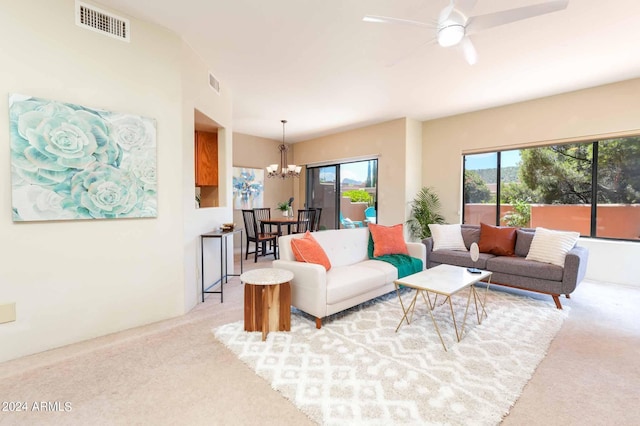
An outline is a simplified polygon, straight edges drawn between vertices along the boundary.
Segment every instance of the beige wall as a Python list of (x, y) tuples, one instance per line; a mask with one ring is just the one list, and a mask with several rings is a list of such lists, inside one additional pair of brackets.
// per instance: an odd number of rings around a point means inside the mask
[[(233, 152), (232, 147), (232, 95), (228, 87), (222, 82), (219, 96), (208, 86), (208, 74), (210, 70), (189, 46), (183, 43), (179, 52), (179, 79), (182, 91), (181, 108), (182, 133), (180, 138), (182, 151), (182, 171), (181, 200), (183, 220), (177, 223), (183, 230), (182, 238), (184, 279), (183, 283), (184, 293), (183, 312), (188, 311), (201, 301), (201, 283), (202, 277), (201, 264), (200, 235), (218, 228), (223, 223), (232, 221), (231, 195), (230, 186), (232, 170), (231, 164)], [(219, 183), (218, 187), (219, 207), (196, 208), (194, 200), (195, 188), (194, 136), (195, 126), (194, 115), (196, 110), (209, 118), (218, 128), (218, 151)], [(206, 286), (217, 280), (220, 274), (220, 240), (206, 239), (203, 241), (205, 265), (204, 277)], [(228, 272), (233, 270), (232, 256), (229, 256)]]
[(640, 105), (640, 79), (628, 81), (491, 109), (423, 122), (423, 184), (436, 187), (443, 203), (445, 216), (452, 223), (461, 221), (461, 179), (462, 167), (461, 156), (463, 152), (515, 148), (523, 145), (571, 139), (589, 139), (599, 135), (622, 132), (640, 133), (640, 116), (638, 112)]
[[(422, 140), (422, 124), (418, 121), (404, 118), (293, 144), (288, 158), (298, 165), (312, 164), (367, 158), (378, 158), (379, 185), (378, 190), (378, 223), (387, 224), (404, 223), (408, 209), (408, 202), (420, 188)], [(234, 151), (233, 166), (262, 167), (272, 162), (279, 163), (278, 141), (241, 134), (234, 134)], [(265, 190), (265, 205), (274, 209), (278, 201), (287, 199), (292, 195), (295, 199), (294, 204), (297, 209), (305, 206), (305, 171), (303, 167), (301, 178), (283, 181), (266, 179)], [(243, 223), (239, 212), (234, 212), (235, 223)]]
[[(233, 167), (244, 167), (264, 169), (267, 165), (280, 163), (280, 153), (277, 147), (282, 143), (280, 141), (269, 139), (238, 133), (233, 133)], [(294, 184), (295, 178), (288, 178), (284, 179), (276, 178), (267, 178), (265, 170), (264, 201), (263, 207), (270, 207), (272, 216), (281, 214), (277, 208), (277, 204), (284, 201), (288, 201), (293, 194)], [(244, 226), (242, 215), (240, 210), (233, 210), (233, 221), (239, 226)], [(292, 152), (295, 149), (291, 145), (288, 155), (289, 162), (293, 159)], [(239, 236), (237, 236), (235, 245), (237, 250), (239, 247)], [(296, 209), (300, 206), (297, 199), (293, 201)]]
[[(224, 174), (230, 174), (231, 153), (230, 144), (231, 102), (229, 94), (218, 96), (206, 86), (207, 77), (199, 60), (177, 36), (158, 26), (131, 18), (131, 43), (122, 42), (75, 26), (73, 0), (22, 0), (3, 3), (0, 18), (0, 91), (5, 94), (5, 102), (0, 102), (0, 132), (4, 147), (8, 146), (7, 93), (20, 93), (114, 111), (144, 115), (157, 120), (158, 217), (145, 219), (13, 223), (11, 217), (11, 190), (9, 149), (0, 149), (0, 161), (4, 175), (0, 182), (0, 250), (3, 256), (0, 271), (0, 302), (16, 302), (17, 321), (0, 325), (0, 361), (52, 348), (179, 315), (196, 303), (199, 284), (197, 243), (199, 233), (231, 218), (231, 211), (222, 209), (194, 209), (193, 110), (195, 105), (228, 128), (227, 145), (222, 152)], [(228, 207), (230, 195), (226, 189), (222, 192)]]
[[(409, 218), (411, 211), (411, 202), (422, 187), (421, 183), (422, 167), (422, 122), (411, 119), (406, 119), (406, 143), (405, 166), (406, 170), (405, 203), (405, 217)], [(406, 232), (407, 238), (411, 236)]]
[[(233, 219), (231, 185), (232, 165), (263, 168), (267, 163), (279, 161), (278, 142), (241, 135), (233, 135), (235, 146), (232, 150), (232, 96), (223, 80), (221, 96), (207, 86), (207, 67), (181, 39), (166, 29), (131, 18), (132, 40), (126, 43), (74, 26), (74, 0), (36, 0), (3, 2), (0, 24), (0, 87), (4, 93), (19, 93), (156, 118), (157, 122), (158, 164), (158, 218), (148, 219), (21, 223), (12, 223), (9, 149), (0, 150), (0, 163), (5, 164), (5, 178), (0, 182), (0, 245), (3, 261), (0, 270), (0, 303), (16, 302), (17, 321), (0, 325), (0, 361), (44, 350), (179, 315), (199, 302), (200, 266), (199, 235)], [(411, 195), (423, 185), (434, 186), (442, 197), (448, 221), (459, 221), (461, 154), (464, 150), (485, 149), (640, 129), (640, 79), (578, 92), (424, 123), (401, 119), (295, 144), (290, 156), (296, 164), (312, 163), (379, 156), (379, 223), (388, 224), (404, 222)], [(219, 125), (220, 208), (194, 208), (193, 117), (196, 107)], [(585, 239), (581, 244), (590, 248), (589, 278), (636, 283), (640, 265), (632, 260), (640, 256), (638, 244)], [(297, 208), (304, 204), (304, 178), (285, 181), (267, 181), (267, 205), (295, 195)], [(0, 134), (8, 146), (7, 101), (0, 104)], [(204, 248), (207, 259), (218, 259), (219, 246), (209, 241)], [(207, 280), (218, 272), (215, 260), (208, 263)], [(421, 167), (422, 184), (416, 184)]]
[[(441, 199), (445, 216), (449, 223), (459, 223), (461, 219), (461, 192), (462, 154), (466, 152), (515, 148), (519, 146), (557, 141), (591, 139), (597, 136), (615, 134), (640, 134), (640, 78), (627, 81), (476, 112), (424, 122), (423, 129), (422, 181), (424, 185), (434, 187)], [(587, 276), (592, 279), (625, 283), (637, 283), (637, 277), (640, 273), (640, 264), (627, 269), (620, 264), (624, 257), (611, 264), (607, 262), (610, 258), (605, 252), (611, 247), (600, 240), (592, 240), (588, 242), (591, 252)], [(629, 249), (623, 250), (627, 257), (640, 257), (640, 245), (617, 243)]]
[[(420, 130), (416, 128), (415, 123), (408, 124), (408, 120), (403, 118), (375, 125), (301, 142), (295, 144), (294, 158), (296, 164), (310, 164), (328, 162), (337, 162), (360, 158), (378, 158), (378, 224), (390, 225), (405, 222), (406, 198), (409, 180), (419, 181), (419, 167), (415, 161), (408, 165), (407, 154), (411, 150), (416, 153), (420, 145), (415, 143), (416, 137)], [(302, 199), (304, 195), (304, 186), (301, 184), (295, 199)], [(408, 128), (411, 128), (410, 139), (412, 143), (408, 144)]]

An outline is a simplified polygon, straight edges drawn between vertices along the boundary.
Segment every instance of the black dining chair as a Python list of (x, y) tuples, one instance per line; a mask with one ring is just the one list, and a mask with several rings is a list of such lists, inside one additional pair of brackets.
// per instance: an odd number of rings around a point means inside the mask
[(255, 216), (258, 222), (258, 226), (262, 233), (268, 234), (272, 234), (277, 235), (277, 232), (273, 231), (271, 224), (262, 224), (262, 220), (271, 220), (271, 208), (266, 207), (264, 208), (254, 208)]
[(313, 208), (314, 211), (315, 209), (315, 216), (313, 230), (311, 231), (315, 232), (320, 230), (320, 221), (322, 210), (322, 208)]
[[(266, 207), (264, 208), (254, 208), (255, 216), (258, 226), (260, 233), (274, 235), (278, 235), (277, 231), (273, 231), (271, 224), (263, 224), (262, 221), (271, 219), (271, 208)], [(271, 249), (273, 249), (273, 243), (270, 244)]]
[[(245, 226), (246, 236), (246, 244), (245, 259), (247, 259), (249, 254), (254, 254), (254, 262), (257, 262), (258, 256), (274, 255), (274, 259), (277, 259), (277, 234), (263, 233), (260, 228), (259, 223), (256, 217), (256, 212), (252, 209), (248, 210), (242, 210), (243, 218)], [(249, 251), (250, 243), (253, 242), (255, 246), (255, 251)], [(268, 252), (266, 248), (268, 242), (272, 250)]]
[(298, 217), (296, 225), (295, 233), (304, 233), (307, 231), (313, 231), (315, 216), (316, 213), (314, 209), (298, 209)]

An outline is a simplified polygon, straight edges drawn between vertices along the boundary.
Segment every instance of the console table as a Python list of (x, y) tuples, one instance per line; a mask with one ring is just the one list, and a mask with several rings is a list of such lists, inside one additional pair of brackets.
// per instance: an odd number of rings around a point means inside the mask
[[(243, 233), (243, 228), (236, 228), (232, 230), (224, 231), (217, 230), (200, 235), (201, 249), (201, 276), (202, 298), (202, 302), (204, 302), (205, 294), (210, 293), (219, 293), (221, 296), (221, 304), (223, 301), (223, 286), (228, 280), (228, 276), (240, 276), (243, 271), (243, 259), (242, 255)], [(220, 278), (205, 288), (204, 250), (204, 240), (207, 238), (212, 238), (220, 240)], [(227, 269), (228, 262), (227, 259), (227, 238), (236, 234), (236, 233), (240, 233), (240, 274), (228, 274)], [(210, 291), (211, 288), (218, 284), (220, 282), (220, 289), (217, 291)]]

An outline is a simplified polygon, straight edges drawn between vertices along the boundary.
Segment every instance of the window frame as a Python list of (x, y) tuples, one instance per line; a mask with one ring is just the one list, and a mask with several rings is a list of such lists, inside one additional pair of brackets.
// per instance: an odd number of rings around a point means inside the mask
[(374, 208), (379, 216), (378, 204), (379, 188), (379, 157), (374, 157), (370, 158), (366, 157), (367, 158), (345, 160), (341, 161), (340, 160), (314, 165), (306, 165), (305, 206), (309, 205), (312, 198), (311, 194), (313, 190), (313, 183), (310, 177), (314, 170), (320, 169), (326, 167), (335, 167), (336, 171), (336, 175), (334, 203), (336, 207), (336, 213), (334, 218), (334, 229), (341, 229), (340, 212), (341, 184), (341, 171), (342, 167), (349, 164), (373, 161), (375, 161), (374, 171), (375, 169), (375, 183)]
[[(623, 241), (640, 243), (640, 239), (635, 239), (600, 236), (597, 235), (597, 211), (599, 205), (607, 205), (603, 203), (598, 204), (598, 191), (599, 143), (617, 139), (638, 138), (640, 135), (629, 135), (631, 136), (604, 138), (600, 138), (596, 140), (586, 141), (577, 141), (555, 144), (551, 145), (558, 145), (581, 144), (592, 146), (591, 183), (590, 226), (590, 230), (589, 235), (581, 235), (582, 238), (586, 238), (615, 241)], [(465, 214), (466, 198), (465, 179), (467, 168), (467, 157), (480, 154), (496, 154), (496, 199), (495, 204), (496, 210), (495, 225), (499, 227), (501, 216), (501, 189), (502, 185), (501, 172), (501, 157), (503, 152), (540, 148), (550, 146), (548, 143), (543, 145), (529, 146), (518, 148), (511, 148), (493, 151), (475, 152), (462, 155), (462, 163), (463, 167), (462, 174), (462, 223), (465, 223)]]

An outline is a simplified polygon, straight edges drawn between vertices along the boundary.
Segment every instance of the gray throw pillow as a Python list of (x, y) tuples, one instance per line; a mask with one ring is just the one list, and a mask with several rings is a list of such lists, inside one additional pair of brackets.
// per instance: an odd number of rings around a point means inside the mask
[(480, 229), (478, 225), (472, 226), (462, 224), (461, 227), (461, 231), (465, 246), (468, 250), (473, 242), (478, 243), (480, 238)]
[(534, 231), (519, 229), (516, 232), (516, 236), (515, 255), (521, 257), (526, 257), (529, 251), (533, 238), (536, 232)]

